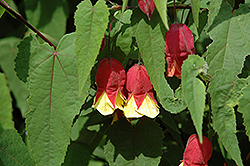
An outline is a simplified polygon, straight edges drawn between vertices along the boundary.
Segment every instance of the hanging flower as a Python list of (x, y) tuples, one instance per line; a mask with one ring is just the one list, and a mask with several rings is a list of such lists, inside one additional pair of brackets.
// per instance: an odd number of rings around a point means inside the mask
[(143, 116), (144, 115), (149, 117), (152, 118), (156, 117), (159, 113), (159, 109), (156, 100), (154, 99), (153, 92), (153, 87), (150, 81), (150, 79), (147, 73), (145, 66), (136, 64), (130, 68), (127, 73), (127, 79), (126, 84), (125, 86), (128, 92), (128, 100), (127, 104), (124, 109), (124, 113), (125, 117), (130, 118), (138, 118)]
[(123, 109), (123, 104), (124, 106), (125, 99), (123, 91), (126, 78), (125, 71), (122, 65), (119, 61), (112, 58), (106, 59), (108, 58), (104, 58), (104, 59), (100, 61), (96, 76), (97, 90), (95, 101), (93, 107), (97, 109), (102, 115), (109, 115), (113, 113), (115, 109)]
[(170, 24), (170, 28), (168, 32), (165, 35), (165, 52), (167, 63), (167, 77), (171, 77), (176, 76), (177, 78), (181, 78), (181, 67), (183, 63), (183, 61), (187, 59), (188, 55), (195, 54), (195, 50), (194, 46), (193, 35), (189, 28), (184, 24), (180, 23), (178, 24)]
[(153, 0), (138, 0), (138, 4), (141, 10), (148, 16), (148, 17), (150, 21), (151, 16), (153, 13), (155, 8), (155, 4)]
[(203, 143), (201, 144), (197, 135), (195, 134), (194, 134), (190, 136), (188, 140), (184, 154), (184, 158), (180, 166), (207, 166), (207, 162), (211, 156), (212, 152), (212, 145), (209, 139), (203, 136)]

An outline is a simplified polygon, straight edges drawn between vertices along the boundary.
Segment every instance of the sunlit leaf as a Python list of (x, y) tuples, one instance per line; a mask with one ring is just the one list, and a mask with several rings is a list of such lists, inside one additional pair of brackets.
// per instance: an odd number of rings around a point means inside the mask
[[(87, 94), (79, 100), (78, 95), (78, 80), (75, 53), (75, 36), (73, 33), (62, 38), (55, 52), (47, 43), (39, 44), (33, 35), (24, 39), (24, 41), (19, 44), (19, 50), (26, 50), (26, 54), (22, 54), (25, 52), (20, 51), (16, 60), (16, 64), (20, 66), (29, 64), (29, 69), (25, 71), (28, 80), (27, 84), (31, 95), (29, 101), (31, 110), (27, 115), (26, 123), (27, 127), (29, 143), (31, 147), (31, 152), (35, 161), (39, 165), (59, 165), (63, 162), (70, 139), (72, 122), (75, 115), (78, 114), (81, 104), (84, 100)], [(23, 71), (18, 68), (16, 68), (17, 73), (22, 73)]]
[(31, 160), (30, 154), (27, 148), (22, 140), (21, 136), (19, 135), (15, 129), (11, 129), (13, 130), (6, 130), (1, 134), (0, 135), (0, 162), (1, 166), (35, 166), (35, 164), (32, 159)]
[[(210, 24), (208, 31), (209, 36), (212, 38), (213, 42), (208, 48), (207, 57), (207, 61), (209, 65), (209, 70), (208, 72), (212, 77), (218, 69), (225, 68), (231, 71), (231, 74), (236, 75), (240, 73), (246, 56), (250, 53), (250, 32), (248, 27), (250, 26), (249, 17), (250, 19), (250, 9), (244, 5), (240, 5), (240, 8), (233, 12), (231, 11), (231, 7), (227, 3), (222, 0), (214, 2), (212, 0), (209, 9), (209, 18), (208, 20)], [(220, 8), (218, 6), (219, 1), (221, 3)]]
[(201, 80), (197, 78), (196, 78), (201, 71), (202, 73), (202, 67), (204, 63), (204, 59), (196, 55), (190, 55), (187, 60), (183, 62), (182, 69), (182, 83), (183, 91), (191, 116), (192, 119), (197, 132), (201, 143), (202, 141), (202, 129), (203, 119), (205, 104), (205, 86)]
[[(125, 54), (126, 55), (128, 55), (131, 49), (132, 39), (132, 28), (130, 26), (130, 20), (132, 14), (132, 10), (126, 10), (123, 14), (122, 18), (123, 20), (125, 19), (125, 22), (122, 21), (120, 22), (121, 26), (120, 31), (117, 37), (116, 45), (120, 47), (121, 49)], [(129, 21), (126, 21), (128, 19)]]
[(85, 0), (80, 3), (77, 8), (78, 8), (75, 14), (76, 36), (76, 53), (78, 70), (79, 80), (79, 95), (80, 97), (85, 83), (87, 79), (90, 74), (91, 68), (93, 67), (101, 45), (104, 33), (107, 27), (109, 14), (107, 6), (105, 5), (105, 1), (99, 0), (93, 7), (90, 0)]
[(105, 154), (106, 158), (110, 165), (146, 165), (150, 166), (152, 165), (156, 165), (160, 162), (161, 154), (161, 150), (162, 144), (161, 144), (163, 136), (162, 132), (157, 123), (150, 119), (143, 119), (145, 120), (138, 123), (133, 127), (130, 126), (132, 125), (126, 120), (122, 118), (111, 126), (107, 132), (108, 136), (108, 140), (106, 145), (104, 146)]
[(196, 25), (196, 27), (199, 27), (199, 21), (200, 7), (200, 0), (191, 0), (191, 4), (193, 17), (194, 22)]
[(137, 43), (139, 47), (139, 51), (141, 52), (141, 56), (145, 65), (151, 81), (153, 85), (156, 92), (158, 93), (160, 92), (160, 88), (159, 84), (160, 80), (160, 77), (164, 77), (165, 68), (165, 64), (164, 43), (164, 35), (163, 35), (165, 31), (163, 33), (162, 28), (164, 27), (159, 16), (156, 12), (153, 14), (150, 21), (145, 17), (140, 10), (136, 9), (133, 14), (132, 17), (132, 21), (131, 21), (133, 33), (135, 35)]
[(168, 31), (169, 29), (167, 15), (167, 0), (154, 0), (154, 1), (156, 8), (157, 9), (162, 21)]
[(238, 141), (235, 133), (236, 131), (235, 115), (232, 106), (236, 104), (228, 105), (227, 101), (231, 99), (228, 96), (234, 83), (237, 79), (237, 75), (241, 72), (245, 58), (250, 53), (249, 49), (250, 45), (250, 34), (248, 28), (249, 27), (250, 11), (245, 5), (240, 5), (240, 8), (232, 12), (232, 6), (224, 1), (220, 0), (221, 1), (211, 1), (209, 7), (209, 20), (208, 18), (209, 26), (208, 33), (214, 42), (208, 47), (207, 56), (207, 60), (209, 67), (208, 73), (213, 77), (209, 87), (209, 92), (211, 95), (211, 103), (213, 116), (214, 128), (218, 132), (219, 138), (228, 152), (238, 165), (243, 165), (240, 154), (240, 150), (238, 146)]

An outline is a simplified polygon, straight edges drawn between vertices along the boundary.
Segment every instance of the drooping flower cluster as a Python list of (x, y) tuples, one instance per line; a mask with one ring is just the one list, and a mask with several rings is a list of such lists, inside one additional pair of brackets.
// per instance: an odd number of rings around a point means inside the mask
[[(144, 116), (144, 115), (152, 118), (156, 117), (159, 113), (159, 109), (156, 101), (153, 95), (153, 88), (146, 70), (145, 66), (136, 64), (130, 68), (126, 75), (124, 69), (122, 65), (119, 61), (112, 58), (108, 59), (104, 58), (99, 64), (96, 76), (97, 90), (95, 101), (93, 107), (97, 109), (102, 115), (108, 115), (113, 114), (116, 109), (122, 110), (126, 118), (138, 118)], [(124, 86), (128, 92), (128, 96), (124, 95)], [(128, 101), (125, 99), (128, 98)]]
[(197, 135), (195, 134), (194, 134), (190, 136), (187, 142), (186, 148), (184, 153), (184, 157), (180, 166), (207, 166), (207, 162), (211, 156), (212, 152), (212, 145), (209, 139), (203, 136), (203, 143), (201, 144)]
[(193, 35), (191, 31), (185, 24), (180, 23), (176, 24), (170, 24), (170, 28), (168, 32), (165, 35), (165, 54), (167, 62), (167, 77), (171, 77), (176, 76), (177, 78), (181, 78), (181, 67), (183, 63), (183, 61), (187, 59), (189, 54), (190, 55), (195, 53), (195, 51), (193, 37)]

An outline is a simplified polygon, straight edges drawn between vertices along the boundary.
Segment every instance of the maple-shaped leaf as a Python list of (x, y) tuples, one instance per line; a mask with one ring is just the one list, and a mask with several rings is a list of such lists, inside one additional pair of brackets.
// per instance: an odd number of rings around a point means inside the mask
[(138, 4), (141, 10), (148, 16), (148, 17), (150, 21), (151, 16), (154, 11), (155, 8), (155, 4), (153, 0), (138, 0)]
[[(31, 153), (35, 162), (39, 165), (45, 165), (50, 166), (60, 165), (64, 161), (64, 157), (66, 153), (68, 144), (70, 143), (71, 129), (73, 119), (79, 112), (82, 102), (85, 98), (78, 99), (78, 78), (77, 63), (75, 53), (75, 34), (73, 33), (64, 36), (59, 43), (56, 50), (55, 50), (46, 43), (42, 44), (39, 43), (34, 35), (27, 37), (18, 45), (19, 51), (16, 60), (16, 67), (17, 75), (24, 80), (27, 80), (26, 84), (30, 92), (29, 105), (31, 110), (26, 115), (26, 127), (28, 135), (28, 139)], [(87, 96), (84, 92), (82, 96)], [(87, 85), (84, 87), (88, 87), (91, 85)]]

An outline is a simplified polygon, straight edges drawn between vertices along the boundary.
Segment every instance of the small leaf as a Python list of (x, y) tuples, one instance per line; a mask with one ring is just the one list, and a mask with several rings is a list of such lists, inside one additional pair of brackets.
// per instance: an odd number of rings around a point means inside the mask
[(197, 78), (198, 74), (202, 72), (202, 67), (204, 63), (204, 62), (203, 58), (202, 58), (197, 55), (190, 55), (187, 60), (183, 62), (182, 69), (182, 80), (183, 93), (188, 106), (191, 116), (192, 119), (197, 132), (201, 143), (202, 143), (202, 129), (203, 119), (205, 104), (205, 86), (202, 81)]
[[(132, 39), (132, 29), (130, 25), (129, 26), (130, 22), (125, 22), (121, 21), (121, 26), (120, 31), (117, 37), (116, 45), (119, 46), (126, 56), (127, 55), (128, 55), (131, 49)], [(124, 20), (125, 18), (125, 20), (129, 19), (130, 20), (132, 14), (132, 10), (126, 10), (123, 14), (122, 19)]]
[(14, 124), (12, 120), (13, 119), (12, 114), (12, 100), (10, 94), (10, 92), (8, 88), (7, 83), (5, 79), (5, 75), (2, 73), (0, 73), (0, 104), (0, 135), (1, 133), (1, 129), (5, 130), (8, 129), (14, 129)]
[(90, 0), (85, 0), (80, 3), (77, 8), (78, 8), (75, 14), (76, 36), (76, 53), (78, 70), (79, 80), (79, 95), (80, 97), (85, 83), (90, 74), (90, 72), (95, 63), (102, 41), (104, 34), (108, 24), (108, 18), (109, 14), (107, 6), (105, 5), (105, 1), (99, 0), (93, 7)]
[(182, 111), (187, 107), (186, 102), (183, 95), (181, 87), (176, 90), (174, 94), (173, 90), (172, 90), (167, 82), (167, 81), (164, 77), (160, 77), (159, 84), (160, 89), (161, 89), (157, 94), (159, 97), (160, 102), (165, 110), (166, 110), (174, 114), (178, 113)]
[(157, 123), (150, 119), (144, 119), (145, 121), (140, 122), (135, 125), (133, 129), (128, 121), (122, 118), (111, 126), (107, 132), (108, 136), (108, 142), (104, 147), (105, 155), (110, 165), (146, 165), (150, 166), (159, 164), (162, 152), (161, 151), (163, 134)]
[(149, 20), (151, 19), (151, 15), (153, 14), (155, 8), (155, 4), (153, 0), (138, 0), (138, 4), (141, 10), (147, 15)]
[(33, 161), (30, 156), (29, 152), (27, 148), (22, 140), (21, 136), (19, 135), (15, 129), (10, 129), (12, 130), (6, 130), (1, 134), (0, 135), (0, 164), (3, 164), (3, 166), (35, 166), (34, 162)]
[(194, 23), (195, 23), (197, 28), (199, 27), (199, 20), (200, 6), (200, 0), (191, 0), (191, 4), (193, 17)]
[(156, 8), (157, 9), (162, 21), (166, 28), (166, 30), (169, 30), (167, 15), (167, 0), (154, 0), (154, 1)]

